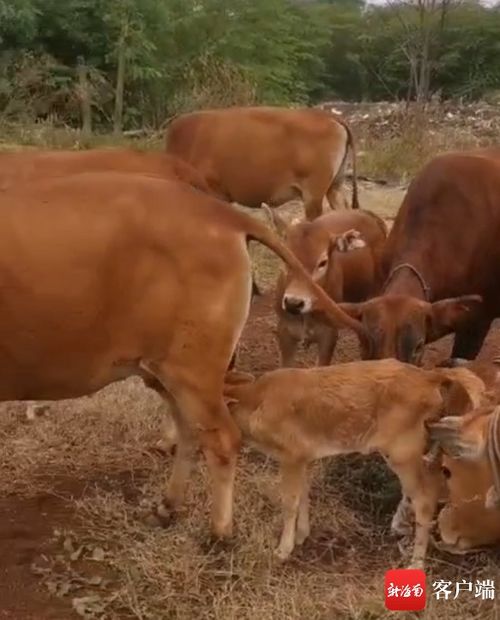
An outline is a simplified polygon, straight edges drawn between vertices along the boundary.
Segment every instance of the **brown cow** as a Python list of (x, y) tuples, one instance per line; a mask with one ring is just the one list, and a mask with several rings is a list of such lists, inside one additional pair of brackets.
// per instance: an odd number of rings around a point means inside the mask
[[(3, 192), (34, 180), (61, 177), (77, 173), (111, 171), (157, 175), (166, 179), (178, 180), (187, 183), (200, 190), (213, 195), (212, 191), (197, 171), (186, 162), (171, 155), (159, 152), (112, 148), (113, 149), (94, 149), (77, 151), (47, 150), (0, 152), (0, 205), (3, 198), (8, 204), (8, 200)], [(26, 415), (29, 420), (33, 420), (48, 409), (47, 404), (30, 402), (27, 407)], [(259, 291), (254, 281), (253, 286), (253, 294), (258, 295)]]
[(258, 209), (263, 202), (275, 207), (298, 197), (303, 200), (307, 219), (313, 219), (321, 214), (325, 196), (333, 210), (345, 202), (341, 189), (343, 184), (347, 154), (351, 148), (353, 164), (353, 185), (352, 208), (358, 208), (355, 147), (351, 131), (346, 122), (340, 117), (319, 109), (290, 109), (274, 107), (235, 107), (227, 109), (207, 110), (182, 115), (172, 121), (167, 131), (166, 142), (167, 152), (182, 158), (197, 168), (208, 184), (226, 200)]
[(473, 359), (480, 350), (494, 318), (500, 316), (500, 243), (500, 150), (485, 149), (474, 152), (450, 153), (439, 156), (426, 165), (410, 185), (387, 241), (383, 259), (383, 270), (386, 281), (380, 296), (360, 304), (343, 305), (344, 309), (363, 323), (369, 333), (370, 345), (363, 355), (366, 359), (391, 357), (417, 364), (421, 363), (425, 343), (434, 341), (449, 333), (456, 332), (452, 357)]
[(156, 175), (166, 179), (178, 180), (187, 183), (200, 190), (210, 194), (214, 194), (196, 169), (180, 159), (162, 152), (112, 148), (113, 149), (94, 149), (77, 151), (47, 150), (0, 152), (0, 192), (7, 189), (19, 187), (21, 183), (30, 183), (36, 179), (55, 178), (85, 172), (116, 171), (126, 173), (138, 173)]
[[(281, 540), (276, 554), (283, 560), (288, 558), (296, 544), (302, 544), (309, 534), (309, 519), (307, 469), (313, 461), (328, 456), (356, 452), (367, 453), (380, 452), (399, 478), (404, 494), (409, 498), (416, 517), (414, 548), (411, 563), (415, 568), (423, 565), (442, 480), (439, 466), (427, 466), (422, 459), (427, 443), (426, 422), (440, 417), (449, 410), (447, 404), (451, 393), (458, 390), (473, 400), (485, 389), (482, 381), (464, 369), (453, 372), (442, 370), (427, 371), (393, 360), (354, 362), (313, 369), (282, 369), (266, 373), (253, 383), (237, 375), (237, 381), (231, 381), (231, 372), (226, 378), (225, 396), (230, 409), (244, 435), (262, 451), (280, 461), (284, 519)], [(460, 380), (465, 374), (469, 375), (466, 385)]]
[[(387, 234), (386, 224), (373, 213), (364, 210), (336, 212), (325, 214), (311, 222), (307, 221), (293, 222), (289, 225), (272, 210), (267, 208), (267, 213), (277, 230), (286, 240), (288, 246), (299, 259), (313, 279), (336, 301), (360, 302), (373, 295), (379, 285), (379, 264)], [(299, 343), (302, 339), (308, 344), (318, 344), (317, 365), (329, 365), (338, 340), (338, 330), (330, 324), (326, 325), (307, 314), (311, 306), (311, 294), (290, 272), (286, 273), (282, 271), (279, 275), (276, 287), (275, 308), (278, 319), (277, 332), (282, 366), (291, 366)], [(355, 252), (347, 251), (357, 248)]]
[(438, 441), (445, 453), (443, 460), (443, 468), (446, 474), (449, 500), (441, 512), (438, 519), (439, 532), (442, 542), (439, 546), (448, 551), (462, 552), (471, 551), (483, 546), (498, 543), (500, 539), (500, 505), (498, 501), (500, 490), (500, 407), (489, 405), (478, 409), (464, 416), (451, 416), (443, 418), (438, 422), (429, 424), (432, 441)]
[(166, 498), (175, 509), (182, 501), (189, 473), (190, 454), (196, 439), (204, 450), (213, 484), (212, 522), (215, 535), (229, 536), (232, 526), (232, 492), (239, 433), (223, 402), (224, 376), (248, 315), (251, 293), (251, 268), (247, 245), (250, 239), (258, 240), (303, 274), (317, 296), (317, 303), (334, 319), (359, 328), (307, 275), (301, 264), (268, 228), (249, 216), (182, 183), (144, 176), (108, 172), (82, 174), (37, 182), (8, 193), (9, 207), (0, 209), (0, 283), (3, 292), (0, 310), (0, 400), (54, 400), (79, 397), (96, 391), (111, 383), (137, 374), (169, 400), (177, 427), (178, 445)]

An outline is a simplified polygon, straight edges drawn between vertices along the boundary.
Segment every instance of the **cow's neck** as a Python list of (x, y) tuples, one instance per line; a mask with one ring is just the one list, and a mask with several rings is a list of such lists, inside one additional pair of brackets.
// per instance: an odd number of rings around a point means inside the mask
[(383, 292), (384, 294), (405, 295), (411, 296), (422, 300), (429, 301), (433, 293), (427, 278), (426, 272), (418, 259), (403, 259), (394, 261), (388, 273)]

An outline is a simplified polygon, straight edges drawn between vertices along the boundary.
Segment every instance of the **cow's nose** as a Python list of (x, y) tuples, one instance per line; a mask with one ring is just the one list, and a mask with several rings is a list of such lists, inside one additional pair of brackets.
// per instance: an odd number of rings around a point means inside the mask
[(284, 296), (284, 304), (285, 310), (291, 314), (299, 314), (303, 311), (305, 306), (305, 302), (303, 299), (291, 296)]

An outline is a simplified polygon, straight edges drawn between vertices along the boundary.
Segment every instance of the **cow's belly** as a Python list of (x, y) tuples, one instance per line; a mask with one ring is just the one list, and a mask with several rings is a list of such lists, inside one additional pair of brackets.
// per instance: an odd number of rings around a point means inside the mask
[(61, 358), (41, 359), (36, 367), (31, 364), (16, 363), (11, 360), (0, 359), (0, 363), (3, 370), (0, 380), (0, 401), (35, 400), (55, 400), (75, 398), (91, 394), (113, 383), (141, 373), (137, 360), (132, 359), (128, 360), (122, 358), (113, 360), (105, 357), (94, 356), (83, 359), (69, 356), (65, 359)]
[(255, 175), (249, 175), (248, 179), (238, 183), (233, 179), (228, 179), (224, 185), (224, 189), (231, 201), (252, 208), (258, 208), (264, 203), (273, 206), (278, 206), (301, 197), (301, 191), (294, 183), (292, 179), (288, 179), (280, 181), (276, 178), (269, 181), (259, 178)]

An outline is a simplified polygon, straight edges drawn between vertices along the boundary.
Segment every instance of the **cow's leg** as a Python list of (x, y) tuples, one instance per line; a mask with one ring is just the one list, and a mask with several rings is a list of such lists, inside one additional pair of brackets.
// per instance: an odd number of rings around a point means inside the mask
[[(237, 456), (241, 435), (222, 398), (213, 397), (209, 398), (193, 389), (184, 389), (174, 395), (182, 415), (189, 420), (190, 427), (196, 429), (200, 444), (206, 460), (212, 487), (212, 526), (214, 535), (221, 538), (231, 536), (232, 530), (233, 490)], [(173, 471), (169, 484), (169, 488), (174, 488), (176, 493), (179, 493), (179, 478), (183, 484), (188, 451), (189, 451), (189, 440), (184, 453), (184, 460), (179, 461), (180, 476)]]
[[(169, 506), (177, 510), (183, 503), (187, 484), (191, 470), (194, 448), (200, 444), (206, 459), (212, 485), (212, 532), (218, 537), (229, 537), (232, 532), (232, 517), (233, 489), (237, 455), (241, 434), (222, 399), (223, 371), (220, 378), (214, 364), (209, 371), (201, 369), (199, 374), (191, 368), (194, 377), (201, 377), (198, 385), (185, 381), (171, 368), (147, 364), (145, 368), (154, 378), (146, 379), (145, 383), (157, 391), (170, 402), (177, 430), (177, 448), (164, 502)], [(165, 386), (169, 386), (168, 392)]]
[(492, 318), (486, 318), (456, 332), (451, 357), (471, 360), (475, 359), (480, 351), (491, 326)]
[(284, 319), (279, 318), (278, 320), (277, 333), (278, 343), (280, 354), (280, 364), (282, 368), (292, 367), (298, 345), (300, 341), (293, 332), (289, 329), (288, 322)]
[(326, 366), (330, 365), (336, 346), (338, 339), (338, 330), (335, 328), (331, 328), (326, 326), (322, 326), (319, 328), (318, 351), (317, 366)]
[(326, 195), (328, 200), (329, 205), (332, 210), (344, 210), (349, 209), (349, 205), (347, 199), (343, 190), (343, 185), (342, 181), (340, 182), (334, 181), (328, 190)]
[[(168, 401), (171, 407), (171, 412), (175, 425), (175, 443), (176, 449), (172, 469), (163, 500), (165, 510), (177, 511), (183, 505), (185, 498), (185, 491), (191, 473), (196, 447), (196, 443), (193, 431), (175, 403), (174, 404), (169, 397)], [(167, 517), (165, 513), (159, 510), (160, 516)]]
[(303, 462), (284, 462), (281, 466), (281, 487), (283, 514), (283, 527), (279, 545), (275, 553), (278, 558), (283, 561), (289, 557), (293, 550), (295, 544), (296, 528), (299, 506), (306, 478), (306, 464)]

